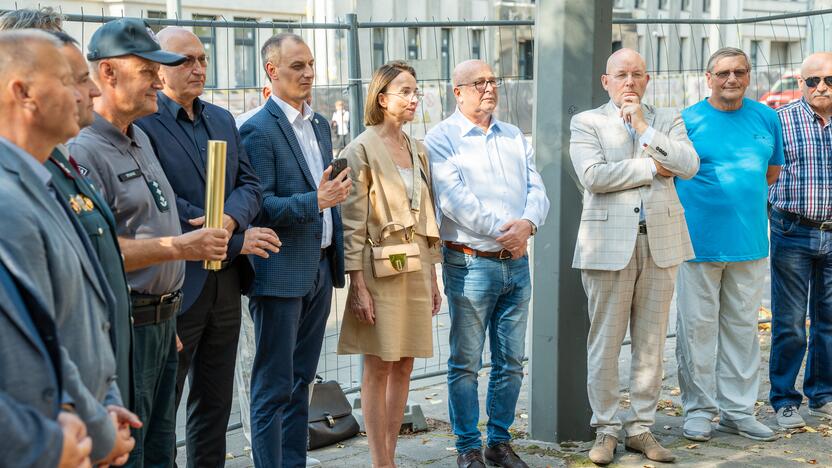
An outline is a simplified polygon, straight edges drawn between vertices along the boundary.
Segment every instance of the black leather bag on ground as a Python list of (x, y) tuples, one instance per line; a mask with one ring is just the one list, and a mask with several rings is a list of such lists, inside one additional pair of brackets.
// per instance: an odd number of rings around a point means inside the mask
[(312, 450), (331, 445), (357, 435), (359, 431), (359, 425), (352, 413), (352, 409), (340, 385), (334, 380), (324, 382), (318, 381), (312, 386), (312, 396), (308, 416), (308, 449)]

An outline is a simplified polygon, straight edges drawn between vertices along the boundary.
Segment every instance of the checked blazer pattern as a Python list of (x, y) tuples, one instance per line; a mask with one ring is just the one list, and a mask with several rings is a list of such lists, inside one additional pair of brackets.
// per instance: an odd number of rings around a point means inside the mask
[(646, 122), (656, 130), (649, 146), (641, 148), (625, 127), (615, 105), (611, 101), (601, 107), (583, 112), (572, 118), (571, 125), (570, 157), (584, 190), (582, 214), (572, 268), (616, 271), (626, 267), (634, 253), (641, 209), (645, 210), (650, 253), (657, 266), (664, 268), (676, 265), (694, 256), (682, 206), (677, 195), (673, 177), (654, 176), (651, 167), (653, 158), (679, 177), (689, 179), (698, 172), (699, 159), (689, 139), (682, 119), (678, 110), (642, 105)]
[[(323, 221), (317, 202), (317, 188), (291, 125), (286, 116), (274, 100), (269, 99), (263, 108), (240, 128), (240, 133), (252, 166), (260, 180), (263, 196), (262, 208), (253, 225), (273, 228), (282, 241), (281, 251), (266, 259), (251, 255), (255, 273), (255, 279), (249, 294), (253, 296), (302, 297), (312, 290), (318, 269)], [(332, 245), (328, 249), (334, 287), (344, 287), (344, 250), (342, 222), (338, 206), (331, 209), (333, 223)], [(327, 167), (333, 158), (328, 120), (315, 112), (312, 123), (323, 159), (323, 167)]]

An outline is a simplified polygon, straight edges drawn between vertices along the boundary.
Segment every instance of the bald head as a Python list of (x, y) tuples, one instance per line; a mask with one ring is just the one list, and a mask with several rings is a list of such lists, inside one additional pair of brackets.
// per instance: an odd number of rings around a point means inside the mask
[(452, 77), (453, 85), (458, 86), (461, 84), (470, 83), (476, 80), (479, 75), (488, 74), (493, 74), (490, 66), (482, 60), (473, 59), (461, 62), (453, 69)]
[(819, 70), (832, 63), (832, 52), (818, 52), (810, 55), (801, 63), (801, 74), (804, 78), (812, 76)]
[(159, 31), (156, 36), (159, 41), (161, 48), (164, 50), (170, 51), (172, 47), (175, 47), (183, 43), (194, 42), (200, 42), (198, 37), (193, 33), (185, 28), (173, 26), (168, 26)]
[(612, 74), (614, 70), (615, 70), (624, 66), (631, 66), (629, 65), (639, 66), (646, 72), (646, 63), (643, 57), (635, 50), (627, 48), (622, 48), (611, 54), (607, 61), (606, 68), (606, 74)]

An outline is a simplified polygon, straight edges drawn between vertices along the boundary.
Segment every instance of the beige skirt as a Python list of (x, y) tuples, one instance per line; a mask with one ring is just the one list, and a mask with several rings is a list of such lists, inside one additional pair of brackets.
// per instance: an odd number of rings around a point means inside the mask
[(420, 235), (414, 235), (414, 241), (419, 245), (422, 270), (380, 278), (373, 277), (369, 245), (364, 250), (364, 278), (369, 292), (373, 300), (375, 317), (375, 325), (360, 322), (350, 310), (345, 311), (338, 343), (337, 354), (364, 354), (377, 356), (384, 361), (397, 361), (404, 357), (418, 357), (425, 358), (433, 356), (432, 327), (431, 269), (435, 268), (431, 261), (427, 239)]

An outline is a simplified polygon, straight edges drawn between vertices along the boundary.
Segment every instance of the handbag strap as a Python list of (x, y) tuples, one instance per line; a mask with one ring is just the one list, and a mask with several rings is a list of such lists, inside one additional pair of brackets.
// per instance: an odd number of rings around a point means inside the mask
[(411, 211), (416, 214), (420, 211), (421, 195), (421, 181), (420, 179), (422, 170), (417, 148), (415, 141), (412, 137), (408, 136), (407, 137), (410, 143), (410, 150), (412, 162), (412, 182), (411, 205)]
[(370, 245), (374, 247), (382, 243), (384, 231), (388, 228), (396, 226), (399, 226), (405, 229), (405, 241), (409, 243), (413, 240), (412, 239), (414, 229), (412, 226), (409, 230), (404, 224), (394, 221), (391, 221), (382, 226), (379, 232), (379, 238), (377, 242), (374, 242), (368, 235), (367, 241)]

